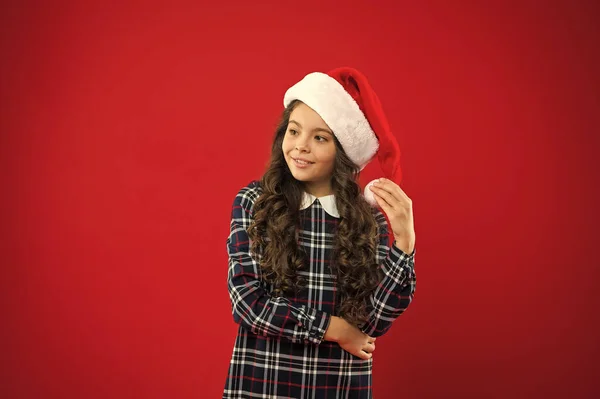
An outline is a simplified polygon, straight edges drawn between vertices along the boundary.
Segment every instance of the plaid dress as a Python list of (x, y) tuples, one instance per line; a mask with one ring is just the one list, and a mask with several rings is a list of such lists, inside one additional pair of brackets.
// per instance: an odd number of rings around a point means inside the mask
[[(253, 216), (253, 205), (262, 192), (259, 181), (253, 181), (240, 190), (233, 201), (230, 229), (227, 245), (229, 258), (228, 287), (234, 321), (239, 325), (224, 391), (223, 398), (366, 398), (372, 398), (372, 359), (363, 360), (343, 350), (337, 343), (323, 340), (332, 315), (336, 315), (339, 308), (335, 277), (331, 272), (328, 261), (332, 257), (334, 236), (339, 219), (327, 213), (318, 198), (306, 208), (300, 211), (302, 227), (299, 233), (299, 243), (307, 254), (307, 267), (297, 272), (306, 278), (307, 287), (295, 297), (271, 297), (272, 287), (261, 279), (261, 272), (256, 259), (249, 254), (250, 242), (247, 231)], [(395, 319), (406, 310), (413, 298), (416, 285), (414, 266), (414, 250), (409, 256), (394, 245), (389, 246), (388, 224), (382, 212), (373, 207), (374, 215), (379, 227), (379, 243), (377, 257), (385, 276), (367, 303), (371, 318), (360, 330), (375, 338), (387, 332)]]

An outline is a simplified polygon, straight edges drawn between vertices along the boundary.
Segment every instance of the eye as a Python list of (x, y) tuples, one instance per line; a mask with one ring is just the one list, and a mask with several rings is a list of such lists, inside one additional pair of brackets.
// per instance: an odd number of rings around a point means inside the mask
[(297, 131), (293, 129), (289, 129), (290, 134), (294, 135), (295, 133), (296, 135)]
[(328, 140), (322, 136), (315, 136), (315, 138), (318, 140), (316, 141), (325, 142)]

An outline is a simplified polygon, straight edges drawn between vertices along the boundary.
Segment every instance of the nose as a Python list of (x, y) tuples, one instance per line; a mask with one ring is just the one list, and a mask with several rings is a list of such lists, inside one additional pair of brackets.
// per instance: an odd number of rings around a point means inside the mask
[(301, 138), (298, 138), (295, 143), (295, 149), (299, 151), (304, 152), (309, 151), (308, 140), (305, 135), (305, 137)]

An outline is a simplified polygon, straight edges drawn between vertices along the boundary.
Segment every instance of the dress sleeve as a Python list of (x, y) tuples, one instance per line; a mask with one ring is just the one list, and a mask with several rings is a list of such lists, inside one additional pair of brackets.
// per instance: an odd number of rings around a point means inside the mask
[(247, 230), (252, 220), (252, 207), (259, 194), (255, 187), (256, 183), (252, 183), (241, 189), (234, 199), (232, 210), (229, 236), (227, 240), (228, 262), (228, 289), (232, 307), (233, 320), (249, 331), (257, 335), (279, 338), (284, 338), (296, 343), (308, 343), (319, 344), (323, 339), (330, 322), (331, 316), (325, 312), (296, 303), (284, 297), (274, 297), (265, 289), (265, 284), (261, 278), (261, 271), (258, 263), (250, 253), (250, 241)]
[(373, 337), (377, 337), (387, 333), (395, 319), (399, 317), (408, 307), (413, 299), (416, 287), (416, 275), (414, 267), (415, 247), (411, 254), (407, 254), (396, 246), (394, 242), (389, 248), (389, 227), (384, 215), (379, 210), (376, 217), (379, 228), (379, 242), (377, 254), (377, 260), (383, 273), (383, 277), (373, 293), (367, 300), (367, 308), (369, 315), (369, 320), (360, 328), (363, 332)]

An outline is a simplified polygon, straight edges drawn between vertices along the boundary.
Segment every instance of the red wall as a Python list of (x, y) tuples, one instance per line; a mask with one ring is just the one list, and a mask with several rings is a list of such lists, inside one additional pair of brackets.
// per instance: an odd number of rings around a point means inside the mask
[[(414, 302), (386, 336), (380, 339), (374, 357), (375, 398), (545, 398), (556, 397), (587, 398), (600, 394), (597, 360), (599, 356), (598, 238), (599, 59), (598, 5), (594, 2), (441, 1), (399, 1), (326, 4), (315, 2), (229, 2), (151, 5), (148, 1), (116, 5), (93, 5), (80, 2), (3, 1), (0, 16), (0, 175), (2, 179), (1, 310), (2, 397), (12, 398), (220, 398), (236, 331), (226, 287), (226, 247), (231, 203), (238, 189), (262, 173), (285, 90), (307, 73), (347, 65), (363, 70), (377, 91), (402, 148), (403, 189), (413, 199), (417, 237), (417, 289)], [(363, 183), (379, 175), (376, 161), (365, 170)]]

